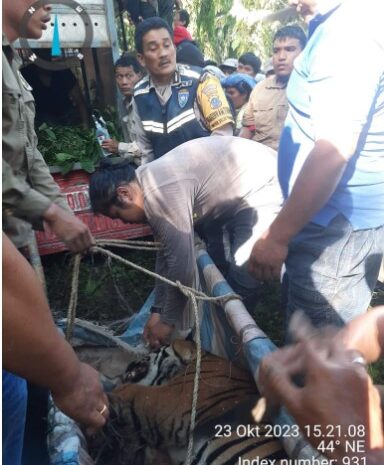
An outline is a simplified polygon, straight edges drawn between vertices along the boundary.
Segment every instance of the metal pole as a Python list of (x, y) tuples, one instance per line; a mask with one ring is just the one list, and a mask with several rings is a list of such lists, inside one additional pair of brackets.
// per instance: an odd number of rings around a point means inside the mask
[(95, 73), (96, 81), (96, 87), (97, 91), (96, 95), (100, 98), (98, 99), (105, 104), (104, 100), (104, 96), (103, 87), (101, 84), (102, 80), (100, 70), (99, 62), (96, 48), (92, 48), (92, 56), (94, 64)]
[[(265, 333), (259, 328), (242, 303), (240, 299), (231, 299), (225, 303), (223, 309), (230, 324), (240, 339), (246, 357), (253, 376), (257, 385), (257, 369), (263, 357), (274, 350), (276, 350), (276, 346), (272, 343)], [(195, 241), (195, 248), (197, 264), (199, 269), (203, 274), (205, 283), (207, 287), (205, 290), (210, 296), (219, 297), (234, 292), (228, 284), (207, 253), (204, 244), (200, 241)], [(295, 437), (293, 433), (291, 436), (280, 438), (287, 453), (293, 459), (301, 459), (310, 460), (316, 458), (324, 465), (328, 463), (326, 459), (316, 450), (307, 443), (302, 435)], [(297, 428), (294, 421), (283, 408), (272, 420), (273, 424), (282, 426), (286, 425)]]
[(111, 46), (112, 51), (113, 63), (118, 59), (120, 54), (118, 40), (116, 27), (115, 18), (114, 4), (108, 0), (105, 0), (104, 4), (106, 16), (107, 27)]
[(88, 82), (84, 60), (80, 60), (81, 65), (81, 69), (84, 86), (86, 104), (89, 118), (92, 112), (91, 101), (89, 89)]
[[(113, 63), (116, 62), (120, 55), (116, 26), (115, 20), (115, 16), (114, 3), (109, 1), (110, 0), (105, 0), (104, 4), (105, 8), (106, 18), (111, 47)], [(121, 101), (121, 97), (119, 92), (116, 92), (116, 106), (120, 119), (122, 118), (124, 114), (122, 105), (118, 103), (120, 98)], [(118, 0), (119, 6), (120, 9), (120, 0)]]

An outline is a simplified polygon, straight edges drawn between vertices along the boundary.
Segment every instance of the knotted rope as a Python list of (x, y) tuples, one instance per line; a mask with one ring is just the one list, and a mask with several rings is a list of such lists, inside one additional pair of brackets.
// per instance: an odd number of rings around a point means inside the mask
[[(90, 252), (97, 253), (113, 258), (122, 263), (157, 279), (173, 287), (177, 287), (187, 298), (191, 300), (195, 319), (196, 331), (196, 368), (195, 372), (191, 412), (191, 423), (190, 427), (186, 459), (184, 465), (190, 465), (192, 460), (193, 448), (193, 434), (195, 426), (200, 374), (201, 368), (201, 341), (199, 327), (199, 320), (197, 300), (212, 302), (220, 304), (223, 306), (230, 300), (235, 299), (242, 299), (238, 294), (231, 293), (218, 297), (212, 297), (208, 296), (203, 292), (188, 286), (183, 285), (180, 281), (174, 282), (164, 277), (114, 253), (104, 248), (105, 246), (109, 246), (141, 250), (160, 250), (161, 244), (154, 242), (130, 241), (124, 241), (116, 239), (110, 239), (108, 240), (98, 240), (95, 246), (91, 247)], [(74, 260), (70, 299), (67, 316), (66, 338), (69, 342), (72, 337), (78, 298), (78, 288), (80, 268), (80, 263), (82, 258), (82, 254), (76, 254)]]

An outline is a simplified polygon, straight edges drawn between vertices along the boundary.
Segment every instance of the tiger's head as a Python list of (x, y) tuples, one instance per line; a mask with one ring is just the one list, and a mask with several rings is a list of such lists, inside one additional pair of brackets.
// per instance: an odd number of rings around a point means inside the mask
[(157, 386), (163, 384), (178, 374), (189, 364), (196, 358), (196, 346), (193, 341), (187, 340), (175, 339), (170, 345), (161, 347), (140, 360), (131, 362), (127, 367), (121, 379), (123, 383), (132, 383), (149, 386)]

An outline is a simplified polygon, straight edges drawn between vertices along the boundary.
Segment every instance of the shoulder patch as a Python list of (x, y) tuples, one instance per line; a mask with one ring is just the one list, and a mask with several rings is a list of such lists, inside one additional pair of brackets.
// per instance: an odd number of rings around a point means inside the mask
[(198, 97), (199, 106), (201, 110), (203, 120), (209, 130), (212, 131), (228, 123), (233, 124), (233, 119), (228, 102), (223, 89), (218, 79), (206, 72), (202, 80), (199, 84), (197, 93)]
[(190, 93), (188, 89), (182, 89), (178, 91), (178, 101), (180, 108), (184, 108), (188, 101)]

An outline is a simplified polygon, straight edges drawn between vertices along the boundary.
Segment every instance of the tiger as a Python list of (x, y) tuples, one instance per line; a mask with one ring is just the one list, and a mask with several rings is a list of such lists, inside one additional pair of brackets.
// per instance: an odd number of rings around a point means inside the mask
[[(158, 362), (143, 375), (143, 370), (136, 365), (131, 366), (134, 373), (131, 377), (137, 384), (126, 383), (113, 390), (109, 395), (111, 418), (106, 427), (106, 433), (108, 437), (114, 436), (118, 443), (109, 447), (112, 454), (106, 463), (133, 465), (148, 465), (148, 450), (165, 451), (171, 465), (182, 465), (185, 460), (190, 430), (192, 398), (195, 372), (196, 346), (192, 341), (175, 340), (169, 348), (164, 348), (150, 356), (145, 363)], [(217, 356), (202, 351), (200, 379), (194, 436), (193, 465), (219, 465), (239, 463), (239, 457), (274, 459), (276, 465), (287, 456), (278, 440), (261, 436), (257, 438), (241, 438), (234, 433), (229, 437), (215, 437), (216, 425), (254, 424), (250, 411), (260, 397), (250, 373)], [(151, 463), (157, 465), (161, 462), (157, 459)], [(168, 374), (172, 375), (171, 379), (166, 380)]]
[[(153, 352), (148, 352), (148, 349), (138, 349), (125, 343), (116, 343), (116, 338), (108, 339), (108, 335), (104, 335), (103, 344), (94, 345), (95, 336), (84, 343), (75, 347), (76, 354), (81, 361), (89, 364), (99, 371), (101, 381), (106, 392), (111, 391), (122, 384), (129, 383), (135, 383), (149, 386), (160, 385), (169, 380), (182, 370), (190, 361), (194, 353), (194, 342), (187, 340), (176, 340), (170, 345), (161, 347)], [(86, 322), (81, 321), (81, 328), (91, 328), (93, 337), (95, 331), (94, 326)], [(188, 332), (185, 337), (191, 337)], [(78, 321), (76, 326), (80, 326)]]
[(196, 356), (196, 352), (195, 343), (191, 340), (176, 339), (170, 345), (162, 346), (155, 351), (150, 353), (144, 358), (140, 360), (136, 360), (127, 365), (125, 372), (121, 377), (121, 383), (132, 383), (149, 386), (158, 386), (164, 384), (182, 371), (187, 366), (195, 360)]

